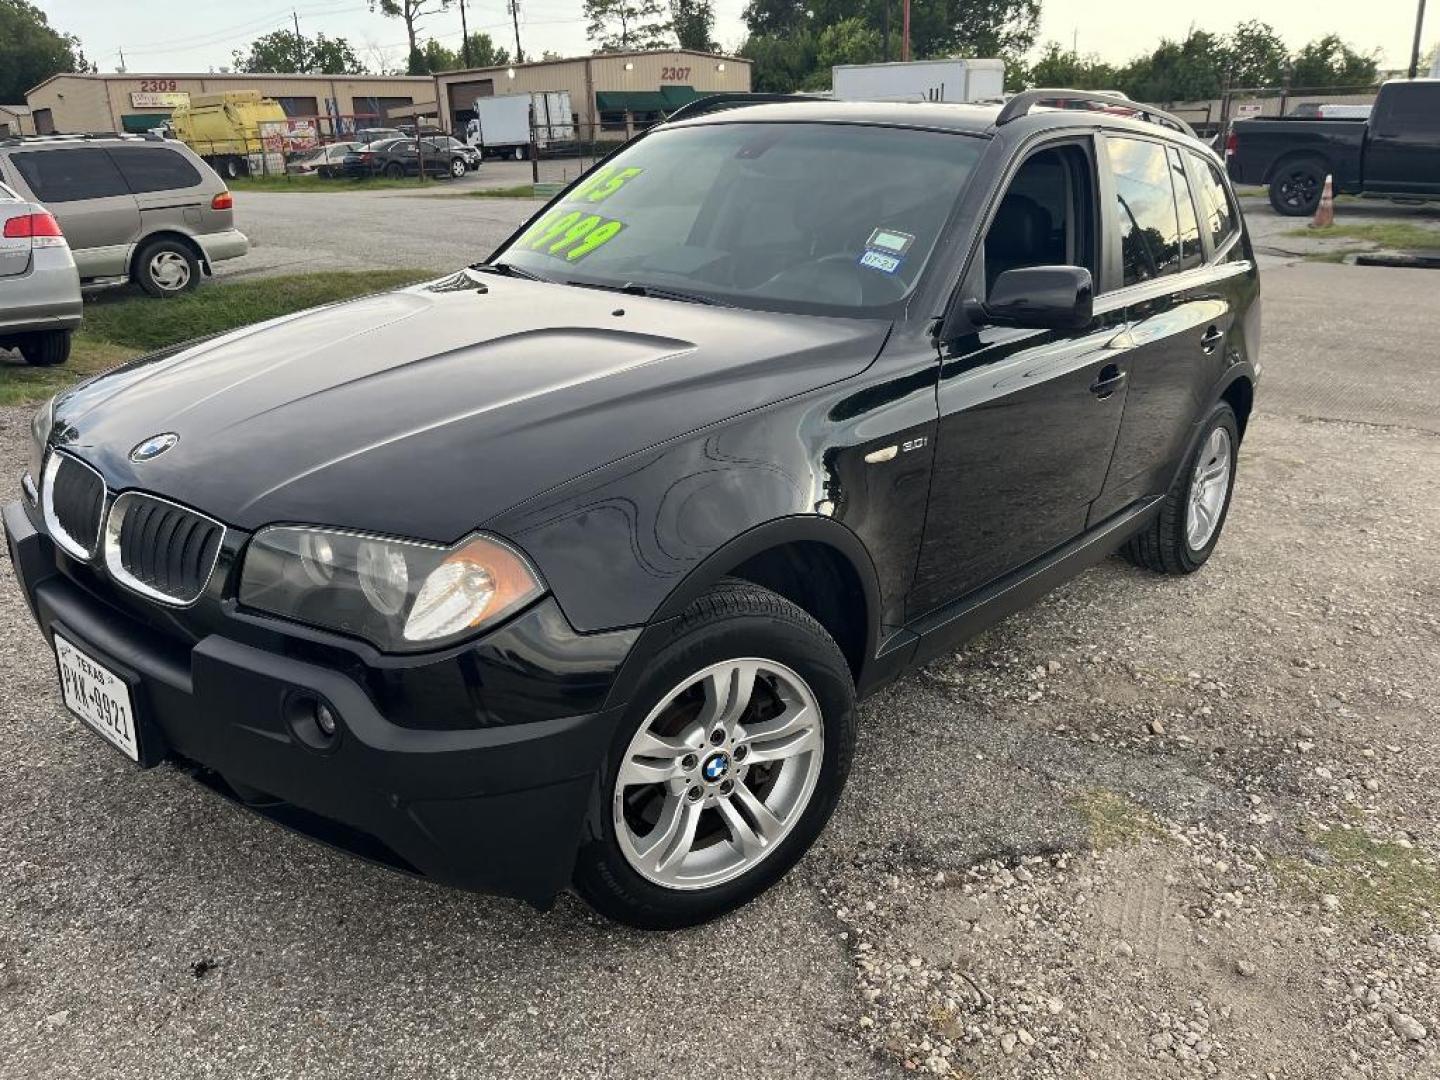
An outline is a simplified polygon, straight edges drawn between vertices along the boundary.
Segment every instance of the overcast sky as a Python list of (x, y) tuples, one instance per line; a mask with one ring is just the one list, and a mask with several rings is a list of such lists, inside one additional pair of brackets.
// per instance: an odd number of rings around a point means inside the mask
[[(371, 12), (367, 0), (296, 0), (292, 5), (262, 0), (245, 5), (223, 0), (37, 0), (55, 27), (80, 36), (86, 55), (104, 71), (114, 71), (122, 48), (130, 72), (190, 72), (230, 65), (232, 51), (260, 34), (292, 25), (291, 11), (298, 13), (302, 33), (347, 37), (370, 67), (404, 62), (404, 24)], [(1332, 30), (1363, 50), (1379, 49), (1382, 67), (1398, 68), (1407, 65), (1416, 9), (1415, 0), (1271, 0), (1261, 7), (1250, 0), (1209, 0), (1204, 5), (1138, 3), (1134, 0), (1042, 0), (1041, 41), (1052, 38), (1112, 61), (1123, 61), (1152, 48), (1161, 37), (1183, 38), (1193, 21), (1202, 29), (1223, 33), (1239, 20), (1258, 17), (1272, 24), (1292, 48)], [(570, 56), (588, 51), (581, 14), (582, 0), (521, 0), (521, 39), (527, 53), (537, 56), (546, 48)], [(470, 30), (484, 29), (513, 52), (513, 35), (504, 0), (465, 0)], [(745, 31), (740, 17), (746, 0), (716, 0), (716, 37), (729, 51), (739, 46)], [(421, 33), (458, 48), (460, 29), (458, 0), (452, 0), (451, 11), (426, 18)], [(1426, 50), (1440, 37), (1440, 5), (1435, 4), (1424, 38)]]

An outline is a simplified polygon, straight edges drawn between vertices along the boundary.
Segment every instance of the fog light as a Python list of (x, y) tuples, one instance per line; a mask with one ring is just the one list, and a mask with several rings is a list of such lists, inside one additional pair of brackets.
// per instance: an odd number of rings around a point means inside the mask
[(315, 708), (315, 721), (320, 731), (327, 737), (334, 737), (337, 730), (337, 723), (336, 718), (329, 706), (322, 702), (317, 702)]

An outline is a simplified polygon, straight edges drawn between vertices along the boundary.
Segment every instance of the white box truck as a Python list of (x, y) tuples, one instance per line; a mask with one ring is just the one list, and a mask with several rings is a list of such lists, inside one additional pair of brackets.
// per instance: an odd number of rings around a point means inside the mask
[(475, 117), (466, 126), (466, 142), (490, 156), (506, 156), (521, 160), (527, 158), (531, 144), (531, 126), (533, 117), (535, 146), (543, 151), (574, 140), (574, 119), (568, 90), (477, 97), (474, 102)]
[(905, 101), (926, 100), (948, 102), (968, 102), (1002, 98), (1004, 90), (1004, 61), (997, 59), (943, 59), (933, 60), (855, 65), (837, 65), (832, 68), (832, 92), (835, 99), (853, 101)]

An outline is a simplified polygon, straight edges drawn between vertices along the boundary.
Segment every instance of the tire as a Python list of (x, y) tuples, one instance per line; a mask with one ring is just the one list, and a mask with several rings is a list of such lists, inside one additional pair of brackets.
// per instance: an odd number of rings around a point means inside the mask
[(18, 349), (27, 364), (38, 367), (48, 367), (62, 365), (70, 356), (72, 332), (68, 330), (56, 330), (26, 334), (18, 340)]
[(456, 157), (452, 159), (449, 171), (450, 176), (455, 179), (463, 179), (468, 170), (464, 158)]
[(242, 157), (228, 156), (221, 160), (221, 173), (227, 179), (236, 179), (248, 175), (248, 166)]
[(1269, 186), (1269, 201), (1276, 212), (1286, 216), (1311, 216), (1320, 203), (1325, 178), (1329, 170), (1324, 160), (1317, 157), (1305, 157), (1283, 162), (1278, 166)]
[[(1182, 575), (1195, 572), (1209, 559), (1222, 533), (1231, 501), (1240, 439), (1235, 414), (1229, 405), (1222, 402), (1208, 416), (1196, 446), (1166, 495), (1159, 515), (1145, 530), (1131, 538), (1122, 550), (1125, 556), (1134, 564), (1163, 574)], [(1192, 515), (1192, 497), (1208, 499), (1209, 515)], [(1193, 530), (1199, 521), (1206, 530), (1198, 536)], [(1216, 476), (1215, 471), (1223, 460), (1224, 476)], [(1205, 483), (1206, 487), (1197, 492), (1196, 483)], [(1217, 443), (1223, 443), (1223, 453), (1217, 452)]]
[(163, 298), (178, 296), (197, 287), (201, 274), (199, 260), (191, 249), (180, 241), (162, 238), (143, 245), (135, 258), (133, 276), (137, 284), (152, 296)]
[(386, 166), (383, 172), (384, 176), (391, 179), (403, 179), (406, 174), (403, 165), (397, 162), (392, 162)]
[(514, 151), (514, 160), (519, 161), (526, 160), (528, 155), (526, 149), (522, 147), (516, 147)]
[[(589, 837), (578, 852), (573, 884), (579, 894), (603, 916), (642, 929), (673, 929), (701, 924), (745, 904), (780, 879), (809, 848), (830, 818), (848, 775), (855, 742), (855, 693), (849, 665), (834, 641), (814, 619), (786, 599), (748, 582), (726, 581), (696, 601), (680, 616), (671, 641), (653, 658), (618, 729), (601, 776), (601, 794)], [(676, 857), (645, 860), (643, 849), (664, 820), (687, 820), (694, 815), (685, 846), (664, 845)], [(710, 702), (745, 684), (743, 672), (759, 669), (743, 709), (718, 710), (719, 718), (703, 723), (700, 681), (711, 688)], [(634, 752), (652, 734), (669, 735), (668, 779), (654, 780), (652, 758)], [(769, 812), (770, 840), (759, 840), (757, 805)], [(718, 743), (706, 739), (705, 728), (733, 733)], [(752, 848), (744, 852), (739, 840), (746, 829)], [(683, 826), (673, 834), (685, 841)]]

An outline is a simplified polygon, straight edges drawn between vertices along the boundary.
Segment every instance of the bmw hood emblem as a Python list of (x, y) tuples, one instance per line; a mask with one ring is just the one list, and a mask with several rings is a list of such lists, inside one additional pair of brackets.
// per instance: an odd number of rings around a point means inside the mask
[(708, 782), (715, 782), (726, 774), (730, 765), (730, 758), (725, 752), (717, 752), (706, 759), (702, 767), (703, 778)]
[(129, 457), (132, 462), (140, 463), (149, 461), (163, 454), (173, 447), (179, 440), (179, 435), (172, 432), (154, 435), (137, 444), (130, 452)]

